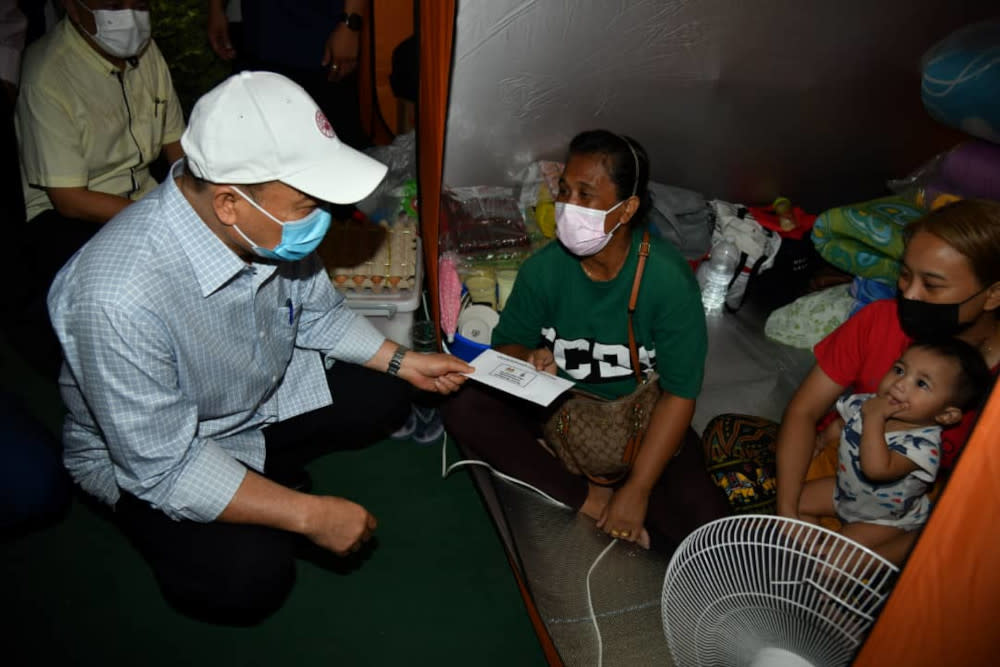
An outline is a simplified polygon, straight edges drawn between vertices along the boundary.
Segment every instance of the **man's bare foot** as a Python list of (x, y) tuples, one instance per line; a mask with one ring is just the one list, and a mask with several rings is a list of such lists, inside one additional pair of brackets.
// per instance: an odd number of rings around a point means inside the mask
[(580, 509), (579, 512), (595, 520), (599, 520), (605, 508), (613, 495), (613, 489), (601, 486), (588, 482), (588, 492), (587, 497)]

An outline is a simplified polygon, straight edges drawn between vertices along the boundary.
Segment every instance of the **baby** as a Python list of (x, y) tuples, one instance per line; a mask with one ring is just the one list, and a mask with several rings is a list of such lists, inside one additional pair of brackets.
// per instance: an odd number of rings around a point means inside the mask
[(964, 411), (973, 407), (988, 391), (992, 380), (990, 372), (979, 352), (969, 344), (955, 339), (913, 343), (882, 379), (875, 394), (856, 394), (838, 399), (837, 409), (843, 419), (839, 450), (839, 465), (836, 477), (826, 477), (807, 482), (800, 497), (799, 514), (803, 520), (815, 522), (822, 516), (835, 516), (844, 523), (841, 534), (872, 549), (903, 532), (918, 529), (926, 522), (930, 509), (928, 492), (936, 478), (940, 454), (941, 430), (960, 421)]

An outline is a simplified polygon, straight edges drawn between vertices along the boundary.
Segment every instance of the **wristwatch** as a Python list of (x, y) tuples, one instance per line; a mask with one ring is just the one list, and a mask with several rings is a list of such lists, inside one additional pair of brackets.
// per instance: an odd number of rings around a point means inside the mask
[(341, 12), (337, 19), (337, 23), (346, 23), (348, 28), (352, 31), (357, 32), (361, 31), (363, 24), (363, 18), (360, 14), (354, 13)]
[(387, 373), (392, 376), (397, 376), (401, 367), (403, 358), (408, 350), (410, 349), (405, 346), (400, 344), (397, 347), (389, 362), (387, 369)]

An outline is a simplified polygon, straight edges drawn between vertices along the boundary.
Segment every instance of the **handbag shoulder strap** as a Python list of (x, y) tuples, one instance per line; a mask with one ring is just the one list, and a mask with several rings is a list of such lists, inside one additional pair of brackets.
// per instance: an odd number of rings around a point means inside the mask
[(638, 261), (628, 305), (628, 337), (631, 362), (636, 376), (637, 382), (641, 384), (642, 378), (634, 333), (633, 316), (635, 310), (642, 277), (650, 248), (650, 236), (647, 228), (644, 232), (639, 248)]

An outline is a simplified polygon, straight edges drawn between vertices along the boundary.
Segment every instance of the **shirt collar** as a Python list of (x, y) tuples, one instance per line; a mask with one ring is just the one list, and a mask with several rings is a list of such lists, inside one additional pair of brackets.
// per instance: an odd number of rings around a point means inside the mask
[[(203, 296), (207, 297), (230, 281), (235, 276), (248, 269), (248, 265), (221, 240), (212, 231), (194, 209), (180, 190), (175, 180), (185, 167), (182, 159), (173, 164), (165, 183), (166, 189), (164, 197), (165, 214), (164, 219), (175, 231), (180, 248), (188, 258)], [(272, 264), (254, 263), (255, 270), (267, 276), (278, 268)]]
[[(66, 41), (71, 49), (80, 57), (82, 62), (102, 73), (115, 74), (121, 71), (93, 47), (80, 33), (68, 16), (65, 16), (57, 28), (62, 30)], [(136, 63), (143, 53), (135, 58), (125, 59), (125, 70), (135, 67), (132, 63)]]

